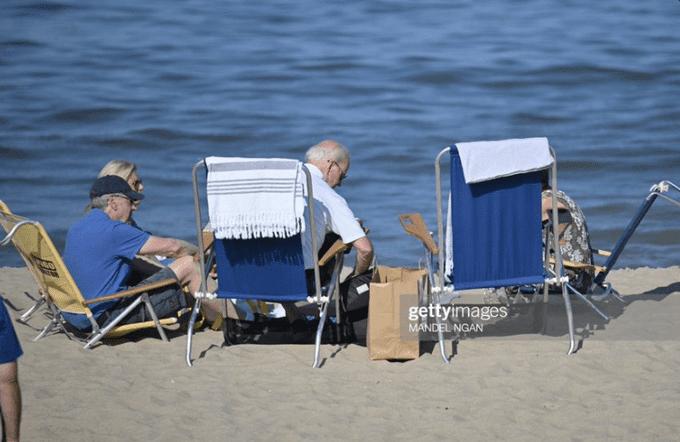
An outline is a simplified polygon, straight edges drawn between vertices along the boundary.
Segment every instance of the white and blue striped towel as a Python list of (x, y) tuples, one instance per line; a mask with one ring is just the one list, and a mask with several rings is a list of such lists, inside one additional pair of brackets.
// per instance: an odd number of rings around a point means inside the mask
[(208, 171), (207, 180), (207, 194), (210, 223), (217, 239), (248, 239), (266, 237), (289, 237), (304, 231), (304, 202), (301, 179), (301, 161), (286, 159), (227, 158), (218, 157), (209, 157), (205, 159)]

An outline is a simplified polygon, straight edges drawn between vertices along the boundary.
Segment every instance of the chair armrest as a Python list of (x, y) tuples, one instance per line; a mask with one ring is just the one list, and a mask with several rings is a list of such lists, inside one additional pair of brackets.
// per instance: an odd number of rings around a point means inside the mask
[(133, 295), (158, 288), (174, 284), (178, 284), (178, 280), (170, 278), (165, 280), (150, 284), (136, 287), (110, 295), (83, 301), (85, 305), (90, 305), (96, 303), (118, 299), (124, 298)]
[(611, 256), (611, 252), (609, 251), (602, 250), (598, 249), (592, 249), (592, 252), (597, 255), (602, 256), (608, 257)]
[[(352, 245), (343, 243), (341, 239), (338, 239), (326, 252), (319, 260), (318, 264), (320, 267), (326, 264), (331, 259), (335, 256), (347, 250), (352, 247)], [(359, 222), (366, 234), (370, 233), (370, 229), (363, 227), (363, 223)]]
[(341, 239), (337, 240), (319, 260), (318, 264), (320, 267), (326, 264), (331, 259), (338, 254), (343, 252), (351, 247), (351, 245), (343, 243)]
[[(563, 263), (564, 267), (579, 268), (588, 268), (594, 270), (598, 272), (603, 272), (607, 270), (606, 268), (601, 266), (593, 265), (582, 263), (578, 263), (567, 261), (563, 261)], [(550, 258), (549, 262), (553, 264), (555, 263), (555, 259), (554, 258)]]

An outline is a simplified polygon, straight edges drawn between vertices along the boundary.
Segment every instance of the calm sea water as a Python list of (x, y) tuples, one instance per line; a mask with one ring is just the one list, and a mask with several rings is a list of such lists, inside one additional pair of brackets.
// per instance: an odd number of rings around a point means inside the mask
[[(0, 6), (0, 197), (17, 213), (42, 221), (62, 251), (67, 229), (81, 217), (90, 185), (101, 167), (112, 158), (124, 158), (138, 163), (148, 196), (135, 216), (139, 224), (159, 235), (191, 239), (195, 232), (190, 173), (193, 164), (207, 155), (300, 158), (308, 147), (330, 137), (348, 146), (354, 156), (348, 178), (340, 191), (370, 230), (381, 264), (417, 267), (423, 246), (402, 231), (397, 214), (421, 211), (431, 229), (436, 229), (433, 159), (441, 149), (455, 142), (545, 136), (557, 152), (559, 185), (584, 208), (595, 247), (611, 248), (653, 184), (665, 179), (680, 183), (680, 2), (668, 0), (637, 2), (607, 2), (540, 0), (491, 0), (483, 2), (456, 0), (387, 1), (373, 0), (274, 0), (255, 2), (210, 0), (120, 1), (73, 0), (62, 4), (4, 0)], [(680, 210), (663, 201), (657, 202), (620, 258), (618, 267), (680, 265)], [(13, 248), (0, 250), (0, 266), (23, 265)]]

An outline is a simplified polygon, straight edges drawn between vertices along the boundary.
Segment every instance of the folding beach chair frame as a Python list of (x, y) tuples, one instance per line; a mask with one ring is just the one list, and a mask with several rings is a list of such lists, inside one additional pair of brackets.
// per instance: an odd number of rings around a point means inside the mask
[(664, 194), (672, 189), (680, 193), (680, 187), (669, 181), (664, 180), (650, 188), (650, 192), (641, 205), (611, 252), (603, 252), (594, 248), (594, 252), (608, 257), (606, 263), (601, 267), (595, 267), (597, 273), (593, 281), (593, 286), (603, 283), (606, 277), (618, 259), (628, 241), (632, 236), (644, 217), (648, 212), (655, 201), (659, 197), (680, 208), (680, 202)]
[[(313, 368), (318, 368), (320, 360), (320, 348), (322, 335), (327, 316), (330, 299), (335, 295), (338, 324), (340, 324), (339, 291), (339, 279), (343, 261), (343, 253), (344, 247), (332, 247), (336, 260), (332, 277), (327, 287), (321, 287), (320, 266), (330, 258), (328, 252), (321, 259), (321, 263), (315, 259), (314, 266), (315, 296), (308, 300), (316, 303), (319, 310), (319, 323), (315, 337), (315, 348)], [(187, 365), (192, 366), (191, 354), (192, 346), (193, 325), (201, 304), (202, 297), (207, 295), (207, 276), (208, 270), (206, 264), (205, 256), (201, 255), (199, 262), (201, 270), (201, 288), (196, 297), (196, 301), (189, 324), (187, 338), (186, 359)], [(198, 169), (207, 168), (205, 160), (201, 160), (194, 165), (192, 171), (192, 178), (194, 194), (194, 206), (196, 217), (197, 238), (199, 249), (203, 248), (204, 233), (201, 212), (200, 196), (198, 180)], [(305, 227), (315, 232), (315, 222), (313, 198), (313, 187), (309, 170), (303, 164), (302, 169), (306, 177), (307, 189), (307, 204), (309, 212), (310, 225)], [(226, 320), (222, 322), (226, 340), (226, 328), (227, 309), (225, 300), (223, 307), (222, 316)], [(315, 235), (311, 234), (312, 250), (319, 250)]]
[(589, 268), (593, 270), (594, 276), (592, 283), (586, 293), (582, 293), (571, 285), (567, 284), (568, 290), (582, 299), (601, 316), (606, 320), (612, 319), (600, 310), (585, 297), (589, 296), (598, 301), (602, 300), (608, 296), (612, 296), (624, 303), (627, 302), (612, 290), (611, 284), (604, 281), (620, 256), (626, 245), (645, 216), (650, 210), (652, 205), (659, 197), (680, 208), (680, 202), (666, 195), (669, 190), (680, 192), (680, 188), (671, 182), (666, 180), (654, 185), (649, 190), (649, 195), (645, 198), (614, 247), (611, 252), (598, 249), (591, 249), (593, 254), (607, 257), (606, 262), (601, 266), (564, 262), (564, 266), (568, 268)]
[[(46, 296), (44, 296), (42, 290), (40, 290), (40, 296), (33, 306), (16, 319), (20, 323), (26, 324), (34, 312), (38, 310), (46, 301)], [(37, 285), (41, 288), (41, 282), (39, 277), (35, 272), (34, 268), (29, 258), (15, 242), (13, 242), (17, 251), (24, 261), (28, 270), (29, 270)], [(19, 225), (15, 225), (11, 230), (8, 230), (5, 223), (1, 223), (6, 233), (6, 237), (0, 242), (0, 245), (4, 246), (10, 242), (15, 232), (21, 225), (34, 222), (29, 220), (19, 221)], [(9, 220), (8, 216), (14, 216), (6, 204), (0, 199), (0, 215), (5, 221)]]
[[(169, 279), (155, 283), (137, 287), (110, 295), (89, 300), (85, 300), (43, 226), (38, 222), (12, 214), (4, 203), (0, 200), (0, 222), (7, 233), (0, 245), (7, 245), (11, 240), (25, 262), (36, 282), (41, 298), (22, 318), (35, 311), (43, 304), (47, 304), (52, 316), (51, 322), (45, 326), (33, 341), (40, 340), (57, 325), (69, 338), (86, 342), (85, 349), (90, 349), (104, 337), (118, 337), (142, 329), (156, 327), (163, 341), (168, 342), (163, 326), (178, 323), (178, 317), (158, 319), (150, 301), (148, 291), (178, 283), (175, 279)], [(139, 295), (126, 309), (104, 328), (100, 328), (89, 307), (95, 303), (124, 298)], [(71, 332), (66, 325), (60, 309), (55, 299), (68, 299), (72, 308), (67, 313), (86, 315), (93, 329), (90, 333), (84, 332), (84, 338), (78, 333)], [(116, 326), (122, 320), (143, 301), (153, 321)], [(36, 242), (46, 249), (49, 259), (37, 252), (33, 254), (22, 241), (19, 232), (24, 235), (35, 235)], [(60, 294), (55, 289), (50, 289), (58, 285)], [(61, 284), (52, 284), (59, 280)], [(26, 231), (33, 230), (32, 234)]]
[[(453, 285), (446, 285), (445, 270), (445, 262), (443, 206), (441, 176), (441, 158), (446, 154), (451, 152), (451, 148), (447, 147), (438, 154), (435, 160), (435, 172), (437, 205), (438, 259), (438, 275), (430, 274), (433, 301), (439, 306), (441, 300), (441, 296), (444, 292), (456, 290)], [(544, 269), (547, 275), (552, 273), (552, 277), (546, 277), (544, 283), (544, 291), (543, 302), (547, 302), (549, 285), (558, 286), (561, 290), (566, 310), (570, 344), (567, 354), (573, 353), (576, 347), (573, 316), (570, 301), (566, 286), (567, 279), (564, 272), (561, 254), (556, 252), (554, 271), (548, 272), (548, 264), (544, 258)], [(556, 195), (557, 185), (557, 167), (555, 151), (550, 146), (550, 153), (553, 159), (551, 170), (553, 194), (552, 203), (552, 224), (553, 232), (558, 223), (558, 216)], [(438, 326), (439, 332), (438, 338), (442, 358), (447, 364), (451, 359), (446, 355), (444, 344), (442, 327)], [(554, 249), (559, 251), (557, 235), (554, 234)], [(437, 322), (442, 320), (437, 316)], [(430, 250), (430, 260), (432, 254)]]

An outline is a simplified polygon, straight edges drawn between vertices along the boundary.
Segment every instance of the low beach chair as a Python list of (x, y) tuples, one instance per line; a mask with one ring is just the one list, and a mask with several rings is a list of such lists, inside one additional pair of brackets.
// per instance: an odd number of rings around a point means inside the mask
[[(45, 303), (53, 316), (51, 322), (43, 328), (34, 341), (41, 339), (56, 326), (71, 338), (86, 342), (85, 349), (90, 349), (103, 338), (115, 338), (138, 330), (156, 327), (163, 341), (169, 342), (163, 327), (180, 322), (178, 317), (158, 319), (149, 300), (149, 291), (177, 283), (175, 279), (170, 279), (90, 300), (85, 300), (72, 278), (45, 229), (39, 222), (27, 219), (13, 214), (2, 203), (0, 214), (0, 223), (8, 233), (1, 243), (4, 245), (12, 241), (19, 252), (36, 281), (41, 298), (40, 304)], [(136, 300), (114, 320), (104, 328), (100, 328), (89, 307), (93, 303), (125, 298), (137, 295)], [(116, 325), (140, 304), (144, 302), (153, 320), (134, 324)], [(62, 312), (87, 316), (92, 328), (90, 332), (81, 332), (70, 326), (62, 316)], [(29, 312), (35, 311), (40, 305), (36, 304)]]
[[(6, 232), (6, 236), (0, 243), (0, 245), (7, 245), (11, 240), (13, 243), (17, 251), (24, 261), (29, 271), (40, 288), (40, 278), (36, 273), (31, 263), (30, 259), (17, 244), (19, 244), (12, 240), (13, 234), (12, 229), (15, 228), (15, 224), (9, 221), (13, 214), (5, 203), (0, 199), (0, 224)], [(37, 311), (45, 302), (45, 296), (43, 296), (41, 292), (39, 297), (35, 304), (20, 316), (16, 321), (26, 324), (35, 311)], [(19, 222), (21, 225), (32, 222), (28, 220)]]
[(676, 185), (669, 181), (662, 181), (650, 187), (649, 193), (645, 198), (612, 250), (608, 251), (594, 248), (591, 249), (593, 256), (605, 257), (606, 261), (601, 265), (589, 265), (564, 261), (564, 267), (573, 269), (588, 268), (593, 275), (592, 284), (585, 290), (579, 290), (570, 284), (566, 284), (569, 291), (583, 299), (605, 319), (611, 319), (590, 302), (587, 297), (597, 300), (601, 300), (610, 295), (625, 303), (624, 299), (619, 296), (606, 281), (606, 278), (616, 263), (628, 242), (653, 204), (659, 197), (680, 208), (680, 202), (667, 195), (670, 189), (680, 193), (680, 188)]
[[(315, 337), (315, 350), (313, 367), (319, 367), (320, 344), (330, 300), (334, 294), (338, 300), (338, 280), (342, 263), (342, 253), (338, 253), (329, 285), (322, 287), (319, 262), (314, 260), (313, 296), (309, 296), (308, 283), (303, 257), (302, 238), (303, 229), (315, 229), (313, 193), (309, 172), (300, 161), (284, 159), (255, 159), (210, 157), (195, 164), (192, 171), (198, 243), (200, 248), (204, 237), (198, 177), (198, 169), (207, 168), (206, 189), (210, 226), (213, 230), (218, 286), (217, 294), (206, 294), (206, 261), (201, 257), (203, 296), (225, 300), (222, 314), (225, 343), (230, 344), (226, 304), (227, 300), (247, 299), (280, 303), (295, 303), (306, 302), (317, 304), (319, 321)], [(191, 367), (192, 336), (194, 316), (192, 313), (187, 341), (186, 362)], [(195, 313), (200, 308), (202, 296), (196, 298)], [(303, 175), (306, 179), (307, 196), (303, 197)], [(312, 235), (312, 250), (317, 250), (316, 238)], [(271, 216), (274, 210), (283, 216)], [(310, 213), (308, 217), (303, 216), (305, 209)]]
[[(422, 223), (413, 221), (413, 215), (402, 215), (405, 230), (425, 242), (431, 289), (430, 301), (439, 306), (444, 297), (452, 301), (461, 290), (489, 289), (513, 286), (543, 286), (543, 296), (534, 295), (534, 302), (547, 302), (549, 286), (558, 288), (563, 296), (569, 330), (570, 345), (568, 355), (576, 349), (570, 299), (567, 292), (560, 254), (558, 253), (552, 271), (548, 271), (542, 247), (541, 198), (540, 171), (552, 167), (552, 184), (556, 186), (556, 171), (555, 154), (544, 137), (524, 140), (508, 140), (496, 142), (462, 143), (444, 149), (436, 156), (435, 164), (438, 244), (434, 243), (425, 227), (411, 227)], [(451, 164), (449, 208), (449, 228), (446, 232), (443, 208), (441, 166), (442, 159), (447, 153)], [(439, 325), (439, 341), (442, 359), (448, 363), (449, 359), (445, 352), (443, 334)], [(557, 220), (557, 202), (553, 199), (553, 218)], [(438, 269), (434, 269), (434, 256), (438, 259)]]

